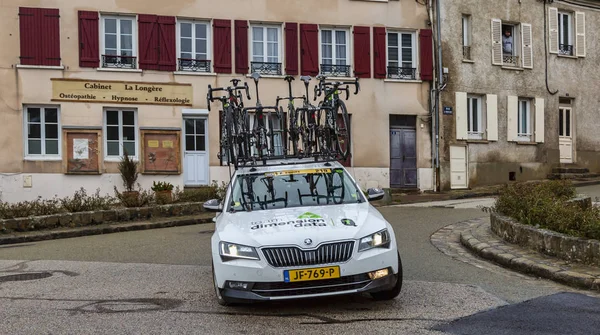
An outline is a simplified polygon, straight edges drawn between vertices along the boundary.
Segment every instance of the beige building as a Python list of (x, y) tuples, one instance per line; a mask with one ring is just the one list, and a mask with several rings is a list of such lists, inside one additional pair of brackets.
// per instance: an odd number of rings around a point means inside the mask
[(582, 168), (596, 173), (600, 172), (600, 126), (598, 96), (600, 89), (600, 55), (594, 51), (600, 49), (600, 39), (593, 33), (600, 29), (600, 0), (540, 1), (536, 0), (504, 1), (461, 0), (457, 1), (441, 1), (440, 15), (444, 88), (440, 105), (440, 175), (439, 184), (442, 190), (468, 188), (476, 186), (546, 178), (556, 166)]
[(2, 152), (0, 163), (0, 200), (9, 202), (70, 195), (80, 187), (112, 194), (114, 186), (123, 187), (116, 165), (126, 149), (141, 165), (140, 185), (148, 190), (153, 181), (169, 181), (181, 187), (191, 187), (227, 179), (229, 170), (219, 159), (219, 106), (216, 102), (209, 113), (206, 99), (207, 87), (226, 87), (234, 77), (249, 82), (252, 98), (246, 105), (257, 103), (250, 72), (261, 72), (260, 95), (263, 104), (274, 104), (276, 97), (288, 95), (285, 75), (294, 75), (294, 95), (302, 94), (304, 88), (298, 76), (323, 74), (344, 79), (360, 78), (361, 91), (346, 102), (350, 113), (353, 142), (349, 170), (363, 186), (432, 189), (431, 130), (429, 101), (432, 76), (432, 37), (427, 8), (416, 1), (367, 1), (337, 0), (273, 1), (267, 0), (237, 1), (177, 0), (167, 1), (96, 1), (4, 0), (0, 5), (1, 30), (0, 69), (0, 145)]

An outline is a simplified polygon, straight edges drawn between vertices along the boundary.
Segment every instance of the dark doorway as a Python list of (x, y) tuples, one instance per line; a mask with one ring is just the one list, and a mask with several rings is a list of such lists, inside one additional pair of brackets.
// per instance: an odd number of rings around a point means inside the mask
[(393, 188), (417, 188), (417, 178), (416, 131), (416, 116), (402, 115), (390, 115), (390, 186)]

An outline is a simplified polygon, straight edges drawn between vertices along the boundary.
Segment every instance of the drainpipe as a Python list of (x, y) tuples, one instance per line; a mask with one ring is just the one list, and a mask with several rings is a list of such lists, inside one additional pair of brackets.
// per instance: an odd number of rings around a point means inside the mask
[(437, 175), (436, 181), (435, 190), (438, 191), (438, 186), (440, 174), (439, 153), (439, 133), (440, 129), (439, 124), (440, 97), (441, 93), (445, 86), (443, 82), (442, 54), (441, 41), (441, 29), (440, 0), (436, 0), (436, 16), (437, 32), (438, 76), (438, 84), (436, 90), (436, 97), (435, 120), (435, 124), (436, 128), (435, 133), (435, 162), (436, 168), (434, 173)]
[[(436, 91), (437, 79), (434, 75), (434, 79), (430, 82), (429, 103), (430, 122), (431, 130), (430, 128), (431, 140), (431, 157), (432, 179), (432, 183), (433, 191), (436, 192), (437, 190), (436, 183), (437, 185), (436, 174), (436, 159), (435, 136), (435, 125), (436, 95)], [(435, 21), (433, 17), (433, 0), (428, 0), (427, 3), (428, 18), (433, 25)], [(437, 38), (434, 34), (434, 42)]]

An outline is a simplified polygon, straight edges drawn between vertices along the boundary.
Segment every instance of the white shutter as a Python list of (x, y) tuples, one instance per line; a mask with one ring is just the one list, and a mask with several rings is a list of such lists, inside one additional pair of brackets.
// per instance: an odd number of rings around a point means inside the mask
[(533, 69), (533, 59), (532, 36), (532, 28), (531, 24), (523, 23), (521, 25), (522, 49), (522, 58), (523, 68)]
[(486, 97), (486, 102), (487, 108), (486, 112), (487, 128), (487, 141), (498, 141), (497, 103), (497, 95), (487, 94)]
[(463, 140), (468, 138), (467, 109), (467, 94), (464, 92), (456, 92), (455, 95), (456, 99), (455, 103), (456, 113), (456, 118), (455, 122), (456, 130), (456, 139), (463, 139)]
[(540, 143), (544, 142), (545, 119), (544, 121), (545, 115), (545, 111), (544, 102), (545, 102), (543, 98), (536, 98), (535, 101), (535, 142)]
[(585, 42), (586, 44), (585, 31), (585, 13), (581, 12), (576, 12), (575, 14), (576, 38), (575, 42), (576, 54), (577, 57), (586, 57), (586, 47)]
[(552, 53), (558, 54), (559, 41), (558, 24), (558, 8), (549, 7), (548, 10), (549, 35), (549, 52)]
[(508, 96), (507, 117), (507, 141), (517, 141), (518, 135), (518, 96)]
[(492, 19), (491, 24), (492, 46), (492, 65), (502, 65), (503, 61), (502, 60), (502, 24), (501, 20), (497, 19)]

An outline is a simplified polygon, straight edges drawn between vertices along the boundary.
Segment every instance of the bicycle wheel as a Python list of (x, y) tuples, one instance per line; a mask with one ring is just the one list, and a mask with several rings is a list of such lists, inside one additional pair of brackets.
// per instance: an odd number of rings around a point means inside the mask
[(292, 147), (292, 152), (293, 156), (297, 156), (298, 154), (299, 131), (298, 122), (298, 113), (293, 107), (289, 107), (289, 119), (290, 117), (288, 128), (289, 126), (289, 139), (291, 143)]
[(233, 162), (235, 168), (237, 169), (238, 165), (237, 158), (235, 154), (235, 146), (232, 140), (233, 117), (232, 112), (234, 111), (230, 108), (229, 107), (226, 113), (226, 122), (227, 144), (227, 151), (229, 155), (228, 163), (229, 161), (229, 163)]
[(351, 151), (351, 133), (349, 117), (345, 104), (342, 100), (338, 100), (338, 102), (334, 116), (336, 117), (335, 124), (335, 130), (334, 139), (336, 143), (337, 149), (340, 155), (343, 160), (347, 159)]

